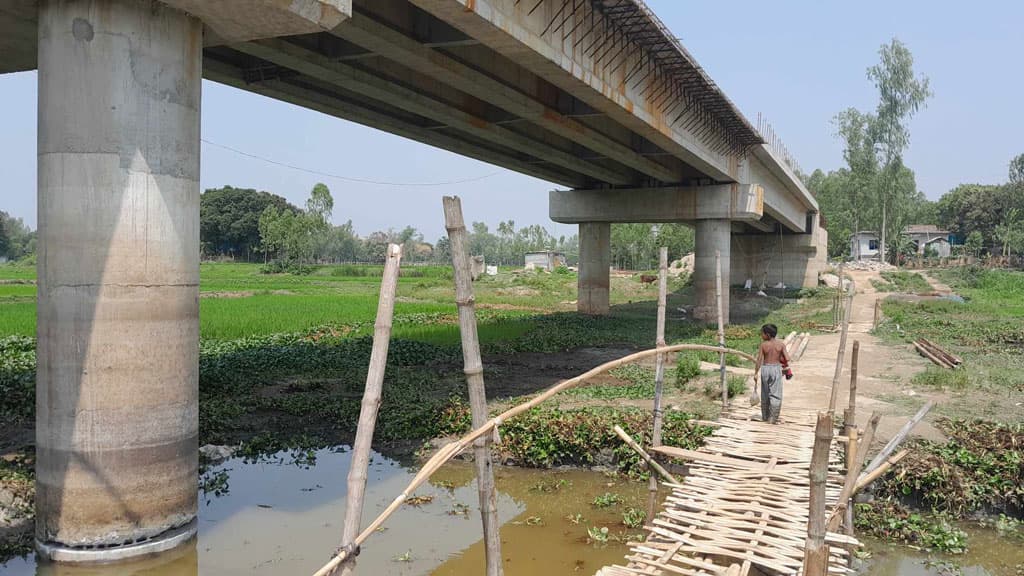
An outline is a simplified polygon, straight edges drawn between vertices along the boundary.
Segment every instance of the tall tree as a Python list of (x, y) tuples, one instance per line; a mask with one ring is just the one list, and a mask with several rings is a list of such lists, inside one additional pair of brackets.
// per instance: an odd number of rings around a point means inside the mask
[(259, 220), (267, 207), (274, 206), (278, 211), (287, 210), (294, 213), (300, 210), (282, 197), (263, 191), (225, 186), (220, 188), (206, 190), (200, 197), (200, 237), (203, 253), (213, 255), (230, 255), (236, 257), (248, 257), (260, 244)]
[(1012, 186), (1024, 187), (1024, 154), (1020, 154), (1011, 161), (1009, 171), (1009, 181)]
[[(875, 143), (872, 137), (872, 127), (876, 122), (875, 116), (863, 113), (853, 108), (849, 108), (836, 116), (833, 121), (836, 127), (837, 134), (844, 142), (843, 156), (849, 168), (848, 174), (842, 179), (841, 192), (847, 200), (846, 204), (852, 218), (851, 233), (861, 232), (861, 219), (878, 177), (878, 161), (875, 152)], [(860, 243), (856, 243), (857, 252), (853, 256), (859, 260)]]
[(881, 231), (880, 255), (882, 260), (886, 260), (886, 238), (890, 231), (890, 208), (900, 209), (894, 197), (899, 191), (898, 186), (903, 174), (902, 156), (909, 143), (908, 121), (923, 105), (932, 94), (927, 76), (916, 77), (913, 68), (913, 56), (906, 46), (895, 38), (879, 49), (880, 63), (868, 69), (867, 75), (875, 84), (879, 92), (879, 100), (873, 130), (881, 169), (878, 189), (881, 212)]

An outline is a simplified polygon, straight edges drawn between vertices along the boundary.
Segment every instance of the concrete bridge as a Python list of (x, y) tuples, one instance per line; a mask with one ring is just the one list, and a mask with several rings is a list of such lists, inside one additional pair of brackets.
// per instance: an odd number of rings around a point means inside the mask
[(607, 313), (610, 223), (617, 222), (687, 222), (696, 227), (696, 317), (711, 319), (714, 309), (714, 260), (718, 250), (729, 279), (798, 285), (814, 282), (825, 257), (826, 234), (819, 226), (816, 202), (791, 170), (641, 0), (9, 0), (0, 4), (0, 72), (38, 69), (39, 294), (37, 416), (37, 541), (43, 554), (59, 560), (95, 560), (131, 556), (172, 546), (195, 533), (197, 451), (199, 192), (201, 77), (340, 117), (550, 181), (566, 189), (550, 192), (550, 218), (580, 225), (581, 258), (579, 310)]

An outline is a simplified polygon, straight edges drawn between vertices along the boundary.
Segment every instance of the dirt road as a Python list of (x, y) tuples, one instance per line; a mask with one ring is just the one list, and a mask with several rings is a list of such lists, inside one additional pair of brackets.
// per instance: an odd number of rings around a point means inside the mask
[[(875, 301), (886, 296), (876, 290), (869, 280), (880, 277), (877, 272), (863, 271), (848, 272), (856, 284), (843, 371), (838, 391), (837, 414), (848, 406), (852, 348), (855, 341), (860, 341), (857, 410), (857, 423), (862, 426), (866, 425), (873, 411), (882, 415), (875, 441), (883, 442), (891, 438), (930, 397), (941, 403), (942, 393), (916, 391), (909, 384), (913, 375), (927, 368), (928, 362), (906, 346), (896, 346), (884, 343), (870, 333), (872, 329)], [(794, 366), (794, 379), (785, 383), (783, 417), (787, 406), (805, 409), (820, 410), (828, 408), (841, 333), (835, 333), (813, 335), (803, 357)], [(945, 439), (941, 432), (925, 421), (915, 429), (915, 435), (936, 440)]]

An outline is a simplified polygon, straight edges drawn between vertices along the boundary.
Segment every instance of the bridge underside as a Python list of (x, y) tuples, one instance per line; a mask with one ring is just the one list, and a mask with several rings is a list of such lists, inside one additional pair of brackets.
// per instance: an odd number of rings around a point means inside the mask
[(580, 311), (607, 313), (610, 222), (689, 222), (697, 228), (698, 317), (712, 317), (715, 252), (720, 255), (727, 281), (759, 276), (774, 238), (785, 267), (766, 266), (768, 282), (783, 269), (787, 284), (807, 283), (824, 253), (816, 203), (797, 177), (640, 0), (221, 0), (11, 0), (0, 4), (0, 73), (39, 69), (39, 314), (37, 538), (45, 555), (64, 560), (97, 560), (151, 552), (153, 544), (186, 537), (194, 530), (197, 408), (199, 128), (203, 77), (515, 170), (571, 189), (553, 194), (552, 218), (581, 225)]

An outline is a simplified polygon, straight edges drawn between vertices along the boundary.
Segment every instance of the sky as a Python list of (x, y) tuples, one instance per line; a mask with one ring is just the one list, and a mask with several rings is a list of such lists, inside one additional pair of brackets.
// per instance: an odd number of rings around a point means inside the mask
[[(1024, 75), (1022, 71), (1024, 3), (1017, 0), (988, 1), (860, 0), (856, 2), (733, 0), (646, 0), (651, 7), (751, 122), (762, 112), (806, 172), (842, 166), (842, 147), (835, 137), (831, 118), (849, 106), (873, 112), (878, 92), (866, 76), (866, 69), (878, 61), (877, 48), (897, 36), (915, 56), (915, 71), (929, 77), (934, 96), (910, 123), (911, 143), (904, 162), (916, 172), (918, 187), (933, 200), (962, 182), (998, 183), (1006, 180), (1010, 158), (1024, 152)], [(339, 224), (351, 219), (360, 235), (387, 228), (417, 227), (430, 242), (444, 234), (441, 196), (461, 195), (466, 220), (495, 223), (512, 218), (518, 226), (540, 223), (557, 235), (575, 233), (575, 226), (553, 224), (547, 217), (547, 194), (552, 184), (362, 126), (204, 80), (203, 89), (201, 189), (230, 185), (268, 190), (302, 206), (315, 182), (324, 181), (336, 199), (333, 220)], [(0, 76), (0, 175), (0, 208), (36, 227), (36, 74), (32, 72)], [(223, 147), (309, 170), (363, 180), (431, 186), (385, 185), (348, 181), (291, 169), (239, 154)]]

